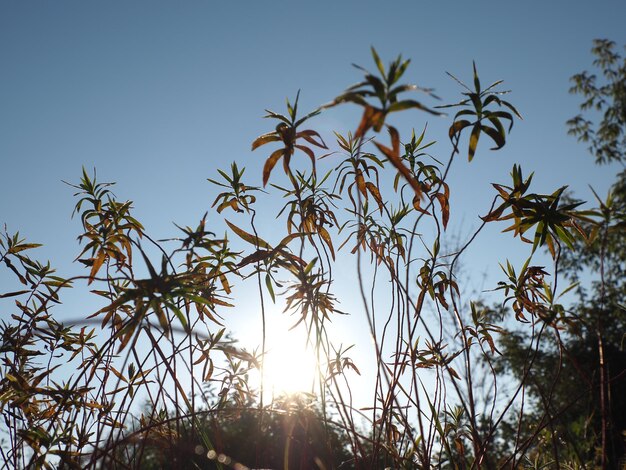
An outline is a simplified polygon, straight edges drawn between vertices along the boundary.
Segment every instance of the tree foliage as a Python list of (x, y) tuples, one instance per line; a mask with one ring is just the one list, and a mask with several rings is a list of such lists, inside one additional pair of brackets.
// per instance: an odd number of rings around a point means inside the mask
[[(528, 392), (535, 405), (525, 416), (525, 434), (537, 462), (550, 463), (569, 461), (582, 468), (617, 468), (624, 464), (626, 453), (626, 410), (623, 398), (626, 394), (626, 359), (625, 342), (626, 320), (624, 270), (626, 266), (626, 249), (624, 233), (626, 226), (626, 181), (622, 170), (604, 199), (593, 191), (598, 207), (585, 212), (581, 226), (587, 237), (571, 239), (571, 250), (563, 251), (560, 258), (560, 269), (565, 277), (576, 283), (576, 298), (566, 312), (567, 322), (552, 333), (543, 329), (535, 332), (516, 331), (503, 338), (501, 365), (526, 380)], [(606, 83), (598, 84), (596, 75), (585, 71), (572, 77), (572, 93), (582, 95), (581, 114), (568, 121), (571, 134), (590, 144), (589, 149), (597, 163), (623, 162), (626, 155), (623, 137), (626, 130), (624, 98), (626, 94), (626, 62), (616, 51), (613, 41), (595, 40), (592, 51), (596, 58), (593, 63)], [(528, 355), (536, 343), (532, 369), (528, 365)], [(543, 433), (536, 431), (542, 422), (550, 423)]]
[[(595, 39), (592, 51), (595, 57), (593, 64), (598, 71), (600, 75), (584, 71), (573, 76), (571, 80), (573, 84), (570, 89), (571, 93), (580, 94), (584, 99), (580, 106), (581, 110), (585, 115), (579, 114), (568, 121), (569, 133), (577, 137), (579, 141), (589, 143), (589, 149), (598, 163), (623, 162), (626, 154), (626, 97), (624, 87), (626, 79), (626, 58), (616, 51), (616, 42), (604, 39)], [(593, 114), (600, 114), (600, 120), (596, 124)]]

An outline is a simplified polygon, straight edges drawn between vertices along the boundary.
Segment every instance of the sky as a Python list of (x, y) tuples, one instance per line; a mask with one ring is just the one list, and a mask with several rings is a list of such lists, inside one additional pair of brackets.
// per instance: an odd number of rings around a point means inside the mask
[[(527, 174), (535, 170), (536, 192), (548, 192), (566, 184), (582, 199), (591, 199), (589, 183), (602, 194), (612, 180), (616, 168), (596, 167), (584, 147), (566, 134), (565, 121), (577, 113), (578, 98), (568, 94), (569, 76), (591, 66), (590, 50), (593, 38), (608, 38), (626, 44), (626, 3), (620, 0), (527, 2), (481, 1), (467, 2), (279, 1), (234, 2), (184, 1), (4, 1), (0, 5), (0, 222), (33, 242), (45, 243), (38, 255), (58, 267), (61, 276), (80, 273), (80, 266), (71, 262), (78, 254), (79, 221), (71, 218), (74, 191), (62, 181), (78, 183), (82, 167), (97, 172), (100, 181), (116, 181), (115, 193), (121, 200), (133, 199), (136, 216), (156, 240), (177, 235), (173, 223), (193, 226), (210, 207), (216, 193), (206, 180), (234, 161), (247, 168), (247, 175), (258, 185), (265, 153), (249, 149), (255, 137), (274, 128), (263, 116), (266, 108), (283, 111), (285, 99), (301, 91), (300, 106), (307, 111), (329, 101), (361, 78), (352, 63), (371, 67), (370, 47), (374, 45), (385, 62), (400, 54), (413, 60), (406, 80), (434, 89), (442, 99), (441, 103), (424, 96), (414, 97), (431, 106), (459, 101), (461, 89), (445, 72), (471, 83), (472, 60), (476, 62), (483, 84), (500, 79), (525, 119), (516, 123), (504, 149), (491, 153), (483, 141), (472, 164), (461, 157), (451, 172), (453, 230), (462, 238), (478, 226), (493, 197), (490, 182), (508, 182), (512, 164), (519, 163)], [(525, 256), (510, 249), (496, 226), (487, 228), (481, 241), (466, 255), (471, 277), (479, 289), (492, 287), (498, 261)], [(431, 152), (445, 160), (451, 150), (446, 131), (451, 121), (411, 111), (397, 121), (400, 128), (421, 130), (428, 122), (428, 139), (437, 141)], [(333, 130), (354, 130), (358, 111), (349, 107), (323, 113), (314, 124), (329, 140)], [(267, 219), (261, 228), (266, 232), (274, 231), (276, 223)]]

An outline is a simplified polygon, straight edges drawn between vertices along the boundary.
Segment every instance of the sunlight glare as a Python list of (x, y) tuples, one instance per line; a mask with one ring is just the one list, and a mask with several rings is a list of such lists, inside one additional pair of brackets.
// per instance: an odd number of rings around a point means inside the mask
[(289, 328), (293, 323), (293, 319), (282, 315), (281, 319), (270, 324), (268, 339), (266, 347), (267, 351), (264, 363), (264, 375), (263, 386), (265, 395), (271, 397), (277, 397), (283, 394), (293, 394), (299, 392), (315, 393), (314, 382), (317, 372), (317, 362), (315, 353), (311, 345), (307, 346), (306, 336), (301, 325), (290, 332)]

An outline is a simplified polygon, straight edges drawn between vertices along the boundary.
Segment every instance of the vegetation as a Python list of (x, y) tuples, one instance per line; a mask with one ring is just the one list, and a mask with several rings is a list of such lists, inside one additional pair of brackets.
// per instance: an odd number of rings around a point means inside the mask
[[(626, 251), (624, 232), (626, 225), (626, 174), (622, 169), (605, 199), (596, 194), (598, 207), (586, 213), (593, 220), (582, 223), (590, 238), (573, 240), (574, 249), (562, 252), (559, 265), (561, 272), (573, 282), (577, 283), (576, 299), (569, 308), (567, 322), (552, 334), (541, 330), (518, 330), (502, 338), (501, 367), (512, 371), (520, 379), (525, 379), (528, 394), (535, 402), (533, 409), (524, 417), (527, 428), (521, 435), (528, 441), (534, 460), (548, 466), (551, 462), (570, 461), (581, 467), (622, 468), (626, 461), (626, 404), (622, 397), (626, 396), (626, 309), (623, 302), (626, 297), (625, 271)], [(596, 40), (592, 51), (595, 56), (594, 66), (601, 72), (601, 77), (585, 72), (572, 76), (573, 85), (570, 92), (584, 96), (581, 108), (585, 115), (578, 115), (569, 121), (570, 133), (589, 145), (589, 149), (598, 164), (626, 162), (626, 60), (617, 52), (612, 41)], [(535, 356), (532, 368), (527, 365), (527, 356), (533, 348)], [(535, 435), (541, 422), (549, 423), (544, 432)], [(597, 115), (600, 119), (597, 125), (592, 121)]]
[[(615, 468), (623, 457), (625, 369), (624, 342), (625, 176), (622, 172), (607, 199), (598, 199), (598, 208), (585, 210), (560, 187), (548, 195), (532, 192), (532, 177), (513, 164), (510, 183), (494, 184), (494, 199), (479, 227), (458, 249), (447, 250), (444, 235), (451, 217), (448, 172), (457, 157), (478, 158), (485, 141), (502, 150), (520, 113), (499, 92), (500, 80), (484, 88), (474, 65), (471, 87), (459, 80), (463, 98), (455, 104), (435, 107), (410, 97), (412, 91), (432, 101), (432, 90), (402, 83), (410, 62), (399, 57), (385, 66), (373, 48), (374, 73), (362, 68), (364, 79), (321, 108), (301, 116), (297, 96), (284, 114), (266, 111), (274, 127), (251, 144), (266, 161), (258, 182), (244, 183), (244, 169), (235, 163), (209, 180), (219, 191), (212, 208), (194, 227), (179, 227), (178, 237), (156, 242), (133, 216), (132, 203), (117, 200), (110, 186), (83, 170), (74, 211), (82, 223), (78, 261), (85, 266), (85, 275), (66, 279), (30, 255), (38, 245), (6, 231), (0, 239), (0, 261), (16, 285), (2, 291), (0, 406), (5, 427), (0, 455), (6, 468), (304, 468)], [(573, 92), (584, 94), (583, 112), (593, 108), (605, 114), (596, 128), (590, 115), (571, 120), (571, 132), (589, 143), (598, 162), (624, 162), (626, 66), (611, 42), (599, 41), (593, 51), (608, 83), (600, 84), (586, 72), (575, 77)], [(254, 373), (264, 374), (266, 311), (272, 303), (283, 305), (298, 329), (305, 330), (319, 360), (315, 395), (285, 396), (269, 401)], [(492, 309), (479, 299), (464, 301), (458, 260), (487, 224), (501, 223), (529, 254), (521, 267), (503, 259), (504, 280), (497, 285), (502, 304)], [(453, 112), (449, 128), (450, 151), (444, 163), (428, 153), (431, 144), (425, 128), (404, 138), (392, 122), (396, 113), (416, 111), (438, 116), (448, 109)], [(258, 311), (263, 326), (258, 351), (244, 351), (230, 335), (228, 320), (252, 291), (258, 292)], [(332, 342), (333, 317), (346, 314), (368, 324), (375, 352), (373, 365), (350, 355), (352, 348)], [(351, 133), (323, 136), (311, 127), (317, 115), (347, 104), (357, 105), (363, 114)], [(360, 311), (342, 312), (336, 272), (350, 258), (355, 259)], [(58, 319), (64, 293), (75, 285), (92, 296), (81, 322), (65, 323)], [(366, 368), (374, 371), (371, 408), (353, 407), (351, 383)], [(264, 234), (259, 220), (274, 216), (285, 226), (280, 237)], [(537, 265), (536, 257), (545, 252), (553, 261), (550, 268)], [(569, 290), (577, 301), (565, 306), (558, 299)], [(274, 215), (268, 202), (280, 198), (285, 204)], [(564, 277), (581, 283), (562, 287)], [(225, 227), (227, 236), (215, 235)]]

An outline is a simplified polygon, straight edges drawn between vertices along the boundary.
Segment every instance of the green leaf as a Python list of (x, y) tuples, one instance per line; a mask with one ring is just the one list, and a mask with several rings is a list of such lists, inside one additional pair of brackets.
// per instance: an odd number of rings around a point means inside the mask
[(392, 96), (396, 95), (403, 92), (418, 90), (418, 86), (411, 84), (406, 84), (404, 85), (400, 85), (396, 87), (389, 91), (389, 95)]
[(468, 155), (468, 161), (472, 161), (473, 157), (474, 157), (478, 142), (481, 130), (481, 126), (479, 123), (475, 123), (470, 136)]
[(22, 251), (39, 247), (43, 246), (40, 244), (35, 243), (31, 243), (25, 244), (27, 243), (23, 244), (20, 244), (14, 245), (9, 248), (8, 253), (12, 254), (16, 254)]
[(275, 302), (275, 295), (270, 276), (268, 275), (270, 274), (266, 274), (265, 279), (265, 281), (266, 287), (271, 298), (273, 302), (274, 304)]
[(403, 100), (391, 104), (388, 109), (389, 113), (400, 111), (413, 108), (421, 110), (434, 115), (441, 116), (443, 113), (434, 110), (423, 105), (419, 102), (414, 100)]
[(386, 75), (384, 66), (374, 47), (372, 45), (371, 50), (371, 52), (375, 63), (379, 71), (384, 78)]
[(502, 100), (502, 104), (511, 110), (519, 119), (523, 119), (523, 118), (516, 108), (511, 104), (509, 102), (505, 101)]
[(485, 133), (496, 143), (496, 147), (495, 147), (490, 150), (497, 150), (501, 148), (505, 145), (505, 139), (503, 135), (495, 129), (487, 126), (481, 125), (480, 127), (481, 131)]
[(474, 82), (476, 93), (480, 93), (481, 90), (480, 83), (475, 62), (473, 62), (473, 74)]
[(167, 305), (174, 313), (176, 317), (180, 322), (186, 332), (188, 329), (188, 325), (187, 320), (185, 316), (182, 312), (177, 306), (170, 302), (168, 302)]
[(319, 258), (315, 257), (308, 263), (304, 270), (304, 274), (308, 275), (316, 264)]
[(467, 120), (461, 120), (459, 121), (455, 121), (451, 126), (449, 130), (449, 137), (452, 141), (455, 135), (459, 134), (464, 128), (470, 126), (471, 122)]
[(227, 220), (225, 220), (226, 224), (229, 226), (232, 231), (245, 241), (257, 247), (271, 249), (270, 245), (262, 239), (251, 234), (238, 227)]

